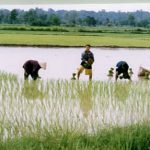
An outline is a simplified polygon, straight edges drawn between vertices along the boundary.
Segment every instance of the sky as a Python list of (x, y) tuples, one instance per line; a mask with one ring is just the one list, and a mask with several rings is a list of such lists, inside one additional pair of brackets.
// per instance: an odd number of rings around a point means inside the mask
[(0, 9), (2, 8), (11, 10), (15, 8), (21, 9), (28, 10), (31, 8), (41, 8), (45, 10), (51, 8), (55, 10), (63, 10), (61, 9), (68, 10), (80, 10), (97, 11), (95, 12), (100, 11), (104, 9), (107, 11), (118, 11), (127, 12), (131, 12), (139, 10), (148, 11), (150, 12), (150, 3), (123, 3), (119, 4), (46, 4), (28, 5), (0, 5)]

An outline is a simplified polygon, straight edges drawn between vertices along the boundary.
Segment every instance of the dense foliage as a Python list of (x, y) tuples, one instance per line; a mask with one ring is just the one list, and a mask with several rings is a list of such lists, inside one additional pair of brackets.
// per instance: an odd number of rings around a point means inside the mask
[(52, 9), (45, 10), (37, 8), (33, 9), (31, 9), (27, 11), (26, 11), (19, 9), (8, 10), (6, 9), (0, 9), (0, 23), (3, 24), (24, 24), (36, 26), (48, 26), (55, 25), (76, 26), (129, 26), (146, 27), (150, 27), (150, 13), (141, 10), (134, 12), (107, 12), (104, 10), (98, 12), (81, 10), (83, 11), (74, 11), (76, 10), (69, 11), (63, 10), (55, 11)]

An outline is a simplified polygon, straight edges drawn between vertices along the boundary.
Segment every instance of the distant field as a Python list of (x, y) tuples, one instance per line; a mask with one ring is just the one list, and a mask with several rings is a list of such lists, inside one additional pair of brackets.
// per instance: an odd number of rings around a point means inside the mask
[(11, 33), (12, 34), (6, 33), (4, 33), (0, 35), (0, 44), (3, 45), (21, 45), (38, 46), (42, 45), (49, 46), (83, 46), (88, 43), (92, 45), (93, 46), (103, 46), (130, 47), (150, 47), (150, 35), (138, 35), (134, 34), (130, 35), (130, 34), (125, 35), (117, 34), (102, 34), (98, 36), (90, 35), (61, 35), (41, 34), (37, 34)]
[(103, 27), (99, 28), (93, 27), (87, 27), (83, 28), (79, 27), (30, 27), (22, 27), (0, 26), (0, 45), (14, 45), (45, 46), (83, 46), (88, 43), (92, 45), (93, 46), (100, 46), (121, 47), (150, 47), (150, 31), (149, 29), (139, 28), (115, 28), (110, 27), (110, 28)]

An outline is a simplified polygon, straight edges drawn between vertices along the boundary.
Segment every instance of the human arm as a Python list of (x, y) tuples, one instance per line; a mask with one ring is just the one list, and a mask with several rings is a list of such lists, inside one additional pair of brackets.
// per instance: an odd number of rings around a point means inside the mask
[(81, 58), (82, 62), (87, 63), (88, 63), (88, 58), (86, 53), (84, 51), (81, 56)]
[(95, 61), (94, 56), (94, 55), (95, 54), (91, 53), (91, 57), (90, 57), (93, 61), (94, 62)]

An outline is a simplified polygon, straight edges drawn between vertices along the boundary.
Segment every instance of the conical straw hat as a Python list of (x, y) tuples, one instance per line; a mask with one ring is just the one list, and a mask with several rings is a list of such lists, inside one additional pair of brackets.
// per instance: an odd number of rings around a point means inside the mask
[(46, 70), (47, 63), (45, 62), (40, 62), (39, 64), (41, 68), (44, 68), (42, 69)]

